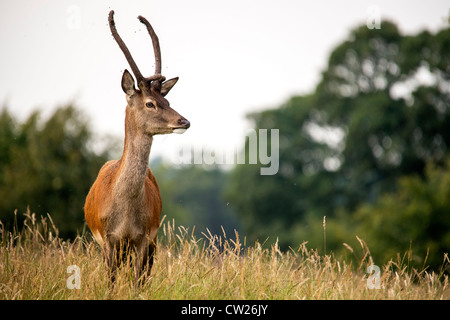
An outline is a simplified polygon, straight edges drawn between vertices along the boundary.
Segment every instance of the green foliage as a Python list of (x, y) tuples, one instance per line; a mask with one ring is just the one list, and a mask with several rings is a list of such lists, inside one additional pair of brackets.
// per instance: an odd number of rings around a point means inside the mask
[[(433, 219), (434, 223), (443, 224), (438, 215), (449, 216), (443, 209), (448, 202), (442, 202), (439, 210), (429, 197), (423, 197), (419, 189), (405, 189), (405, 178), (415, 174), (417, 179), (424, 179), (426, 163), (432, 163), (439, 169), (449, 155), (450, 130), (450, 28), (445, 29), (433, 34), (426, 31), (413, 35), (402, 35), (394, 23), (383, 21), (381, 29), (370, 30), (365, 25), (354, 29), (347, 40), (333, 50), (320, 82), (312, 94), (292, 98), (278, 108), (249, 115), (256, 128), (280, 129), (280, 170), (276, 176), (259, 176), (258, 165), (238, 165), (231, 174), (226, 196), (243, 220), (244, 229), (254, 239), (265, 239), (269, 234), (274, 242), (278, 235), (281, 247), (293, 246), (306, 240), (314, 247), (341, 252), (343, 242), (349, 242), (364, 228), (363, 223), (372, 223), (368, 216), (360, 213), (374, 205), (379, 213), (379, 222), (369, 237), (374, 252), (384, 252), (383, 258), (409, 249), (409, 243), (418, 244), (418, 250), (424, 259), (428, 245), (434, 260), (428, 259), (434, 266), (443, 260), (442, 252), (448, 252), (447, 233), (434, 236), (435, 227), (427, 227), (422, 219)], [(414, 215), (425, 216), (403, 225), (400, 231), (399, 220), (392, 226), (381, 223), (385, 216), (394, 219), (391, 213), (380, 214), (390, 206), (378, 204), (387, 199), (394, 203), (398, 192), (408, 192), (410, 199), (420, 199), (408, 206), (405, 201), (396, 203), (396, 212), (404, 210), (396, 219), (409, 214), (416, 207)], [(388, 231), (391, 237), (406, 238), (400, 241), (374, 241)], [(326, 244), (323, 235), (323, 219), (326, 215), (328, 222)], [(360, 218), (354, 219), (355, 210)]]
[[(195, 166), (173, 168), (157, 162), (152, 165), (163, 198), (163, 215), (188, 227), (195, 225), (196, 235), (208, 228), (212, 234), (222, 234), (222, 225), (227, 235), (240, 228), (249, 244), (256, 240), (264, 244), (277, 243), (282, 249), (295, 248), (305, 241), (319, 253), (341, 255), (364, 260), (370, 246), (370, 256), (382, 264), (400, 254), (408, 253), (407, 262), (421, 267), (426, 264), (438, 270), (450, 245), (450, 165), (444, 163), (450, 155), (450, 27), (434, 33), (425, 31), (412, 35), (403, 35), (393, 22), (383, 21), (380, 29), (369, 30), (366, 26), (355, 28), (345, 40), (332, 51), (320, 82), (311, 94), (293, 97), (277, 108), (248, 115), (258, 129), (279, 129), (279, 173), (262, 177), (260, 173), (261, 164), (239, 164), (231, 172)], [(110, 145), (100, 152), (94, 152), (92, 133), (84, 116), (71, 105), (56, 110), (49, 118), (43, 121), (39, 112), (32, 113), (24, 122), (19, 122), (4, 108), (0, 113), (0, 220), (11, 225), (14, 221), (14, 209), (25, 213), (27, 205), (39, 215), (51, 214), (63, 237), (73, 237), (83, 226), (84, 218), (82, 209), (86, 195), (101, 166), (111, 158)], [(361, 258), (353, 248), (359, 244), (365, 253)], [(248, 140), (244, 152), (249, 160), (249, 144)]]
[(83, 227), (84, 221), (83, 208), (85, 197), (100, 168), (108, 158), (106, 150), (98, 155), (90, 148), (91, 132), (84, 116), (73, 106), (69, 105), (57, 109), (47, 120), (42, 122), (40, 112), (34, 112), (22, 123), (18, 123), (5, 107), (0, 114), (0, 199), (0, 221), (12, 225), (14, 217), (14, 212), (17, 208), (19, 214), (24, 213), (29, 205), (34, 211), (43, 216), (50, 212), (63, 237), (72, 237)]
[[(376, 200), (381, 193), (395, 190), (396, 180), (402, 175), (423, 172), (425, 165), (428, 161), (442, 162), (447, 151), (446, 145), (450, 140), (449, 120), (450, 97), (448, 75), (450, 58), (443, 44), (450, 41), (450, 33), (448, 29), (432, 35), (424, 31), (415, 36), (401, 36), (395, 25), (385, 21), (382, 28), (378, 30), (370, 30), (364, 27), (357, 28), (351, 35), (350, 39), (339, 46), (331, 55), (328, 67), (316, 91), (317, 100), (314, 107), (320, 110), (322, 125), (335, 126), (345, 131), (344, 146), (340, 157), (341, 165), (335, 176), (343, 187), (341, 194), (346, 207), (353, 209), (361, 202)], [(418, 73), (427, 74), (432, 80), (430, 84), (421, 84)], [(446, 59), (439, 63), (435, 62), (435, 55)], [(404, 91), (403, 95), (399, 96), (399, 91)], [(432, 56), (425, 52), (433, 52)]]
[[(43, 121), (39, 112), (34, 112), (21, 124), (4, 108), (0, 115), (0, 220), (11, 229), (14, 224), (16, 208), (19, 215), (27, 211), (28, 206), (39, 215), (51, 214), (63, 238), (73, 237), (84, 228), (84, 216), (83, 207), (86, 196), (102, 165), (111, 158), (111, 154), (115, 149), (116, 140), (107, 143), (101, 153), (93, 149), (94, 138), (84, 116), (72, 106), (68, 105), (57, 109), (49, 118)], [(235, 229), (240, 231), (240, 225), (225, 201), (221, 197), (222, 191), (226, 183), (226, 173), (216, 168), (207, 170), (195, 166), (178, 168), (170, 168), (157, 161), (151, 166), (159, 184), (163, 201), (163, 213), (169, 220), (173, 219), (188, 226), (195, 226), (198, 233), (205, 232), (207, 227), (212, 233), (222, 233), (221, 225), (227, 233), (233, 233)]]
[(424, 177), (414, 175), (402, 177), (399, 181), (397, 191), (393, 193), (382, 195), (375, 204), (366, 204), (360, 207), (355, 213), (355, 218), (359, 226), (359, 233), (366, 241), (371, 250), (372, 255), (376, 261), (386, 262), (400, 252), (408, 252), (411, 263), (416, 266), (421, 267), (426, 264), (437, 270), (442, 266), (444, 254), (449, 252), (450, 244), (450, 159), (444, 168), (435, 165), (430, 163), (426, 168)]
[(154, 162), (152, 166), (153, 173), (157, 179), (161, 194), (163, 205), (163, 210), (162, 215), (166, 215), (170, 222), (173, 218), (176, 222), (186, 226), (191, 227), (195, 226), (196, 234), (200, 234), (208, 229), (214, 234), (222, 234), (222, 226), (226, 233), (234, 234), (234, 230), (240, 230), (240, 224), (231, 209), (221, 197), (226, 183), (226, 172), (222, 171), (217, 168), (206, 170), (200, 167), (194, 166), (186, 166), (178, 168), (170, 167), (161, 163)]

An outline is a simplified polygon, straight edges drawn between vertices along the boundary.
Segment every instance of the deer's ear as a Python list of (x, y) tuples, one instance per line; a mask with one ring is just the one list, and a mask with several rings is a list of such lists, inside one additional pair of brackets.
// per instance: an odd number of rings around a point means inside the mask
[(122, 81), (121, 83), (123, 91), (129, 96), (133, 95), (136, 91), (134, 84), (135, 84), (133, 76), (130, 73), (126, 68), (125, 70), (122, 77)]
[(161, 95), (164, 96), (168, 94), (168, 93), (176, 83), (177, 82), (179, 78), (177, 77), (168, 80), (162, 83), (161, 90)]

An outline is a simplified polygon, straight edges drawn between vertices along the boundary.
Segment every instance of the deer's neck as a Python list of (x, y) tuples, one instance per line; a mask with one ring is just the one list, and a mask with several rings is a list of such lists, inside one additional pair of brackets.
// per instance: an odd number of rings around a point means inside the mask
[(125, 136), (124, 149), (122, 157), (120, 160), (120, 167), (119, 174), (116, 181), (115, 188), (115, 193), (122, 198), (127, 198), (131, 199), (142, 196), (144, 192), (144, 185), (148, 170), (149, 156), (153, 139), (153, 137), (136, 131), (132, 126), (128, 125), (126, 120), (125, 129)]

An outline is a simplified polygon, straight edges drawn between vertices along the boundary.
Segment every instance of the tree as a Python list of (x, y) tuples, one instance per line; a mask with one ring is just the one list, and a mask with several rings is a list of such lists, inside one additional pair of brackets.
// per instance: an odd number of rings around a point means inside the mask
[(382, 195), (375, 203), (362, 205), (354, 214), (359, 226), (357, 232), (366, 242), (371, 250), (371, 254), (378, 263), (384, 263), (399, 254), (409, 253), (409, 262), (419, 268), (426, 264), (437, 271), (444, 263), (444, 254), (450, 249), (450, 160), (448, 160), (443, 168), (430, 162), (426, 167), (423, 177), (416, 174), (400, 178), (396, 192)]
[(40, 111), (33, 112), (23, 123), (18, 123), (5, 107), (0, 115), (0, 180), (0, 220), (11, 225), (14, 218), (14, 212), (17, 208), (19, 214), (26, 211), (28, 205), (34, 213), (45, 216), (49, 213), (63, 237), (72, 237), (83, 228), (84, 221), (83, 206), (86, 195), (100, 168), (108, 158), (109, 145), (104, 151), (97, 154), (91, 148), (92, 134), (85, 118), (74, 106), (68, 105), (57, 109), (45, 122), (40, 120)]
[(439, 31), (435, 36), (425, 31), (413, 36), (401, 36), (395, 24), (385, 21), (381, 29), (370, 30), (365, 27), (355, 28), (349, 39), (335, 49), (331, 55), (328, 66), (316, 91), (317, 95), (316, 107), (321, 111), (326, 124), (342, 129), (345, 133), (345, 145), (341, 156), (343, 160), (337, 174), (342, 181), (345, 204), (353, 209), (362, 201), (374, 201), (381, 193), (395, 190), (395, 182), (399, 176), (416, 172), (421, 173), (428, 161), (434, 161), (442, 164), (450, 137), (449, 122), (450, 100), (449, 63), (450, 29)]
[[(450, 29), (445, 29), (433, 34), (426, 31), (410, 36), (402, 35), (394, 23), (383, 21), (381, 29), (369, 30), (365, 25), (354, 29), (348, 39), (334, 49), (329, 58), (327, 69), (323, 72), (321, 81), (312, 94), (292, 98), (278, 108), (249, 115), (256, 128), (279, 129), (280, 137), (280, 170), (276, 176), (259, 176), (256, 165), (238, 165), (231, 174), (226, 196), (233, 208), (242, 216), (245, 230), (255, 238), (265, 239), (267, 235), (280, 236), (280, 244), (286, 248), (309, 238), (312, 232), (320, 231), (324, 215), (331, 225), (336, 225), (334, 218), (343, 212), (351, 213), (364, 204), (374, 204), (383, 194), (397, 191), (399, 179), (406, 175), (416, 174), (423, 177), (426, 163), (431, 162), (441, 167), (449, 152), (447, 146), (450, 142)], [(351, 235), (352, 226), (341, 226), (326, 229), (334, 236), (327, 238), (327, 242), (334, 239), (341, 242), (327, 243), (327, 248), (334, 250), (342, 245), (342, 239)], [(323, 247), (323, 238), (314, 236), (317, 240), (311, 244), (317, 247)]]
[[(304, 218), (307, 213), (313, 213), (320, 216), (327, 215), (332, 205), (332, 199), (323, 200), (332, 190), (330, 183), (330, 171), (322, 170), (324, 158), (335, 156), (336, 150), (325, 144), (317, 143), (309, 131), (309, 125), (314, 106), (313, 102), (314, 96), (293, 97), (278, 109), (270, 110), (248, 116), (256, 123), (256, 130), (263, 129), (280, 129), (279, 146), (279, 172), (274, 175), (260, 175), (261, 164), (254, 165), (250, 164), (237, 165), (231, 174), (225, 197), (233, 209), (237, 211), (242, 221), (246, 233), (250, 239), (264, 241), (268, 236), (274, 241), (278, 238), (280, 245), (285, 247), (292, 244), (293, 237), (291, 233), (300, 223), (304, 223)], [(250, 151), (247, 143), (244, 151), (248, 160)]]
[(213, 234), (223, 234), (222, 226), (227, 234), (234, 234), (234, 230), (240, 231), (241, 226), (233, 211), (221, 196), (226, 183), (226, 173), (218, 168), (211, 168), (207, 170), (201, 167), (195, 166), (184, 166), (177, 168), (169, 167), (158, 161), (153, 161), (152, 166), (152, 171), (157, 179), (161, 194), (163, 204), (162, 215), (167, 215), (166, 219), (170, 221), (174, 219), (176, 224), (186, 227), (195, 227), (196, 234), (201, 236), (201, 232), (206, 232), (206, 227)]

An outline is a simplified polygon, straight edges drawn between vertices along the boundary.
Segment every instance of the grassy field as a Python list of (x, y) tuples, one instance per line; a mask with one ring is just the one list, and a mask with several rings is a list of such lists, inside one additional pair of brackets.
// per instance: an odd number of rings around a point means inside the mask
[[(212, 235), (207, 233), (201, 238), (195, 238), (190, 230), (175, 226), (174, 221), (163, 223), (160, 232), (160, 240), (151, 279), (138, 289), (133, 284), (132, 278), (133, 272), (129, 267), (122, 268), (118, 274), (117, 283), (113, 286), (109, 285), (108, 276), (103, 261), (100, 247), (91, 240), (90, 236), (77, 238), (72, 242), (66, 242), (59, 238), (57, 230), (49, 217), (37, 219), (34, 214), (27, 213), (24, 228), (20, 231), (7, 232), (1, 224), (0, 267), (0, 300), (21, 299), (255, 299), (450, 299), (448, 276), (425, 270), (415, 270), (400, 262), (391, 261), (380, 268), (379, 273), (371, 275), (365, 272), (372, 263), (369, 251), (363, 240), (359, 239), (362, 248), (347, 248), (356, 256), (356, 250), (362, 254), (357, 264), (337, 260), (333, 255), (320, 255), (304, 243), (287, 252), (281, 252), (276, 243), (265, 249), (260, 243), (245, 246), (237, 233), (232, 235)], [(79, 273), (79, 283), (75, 281)]]

